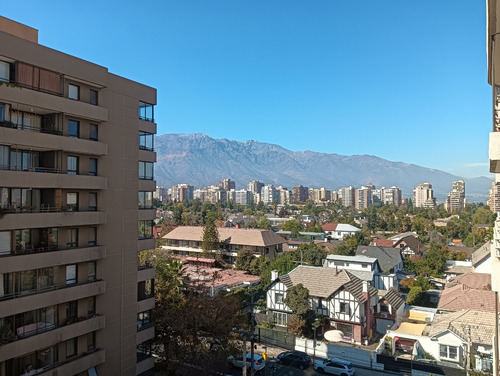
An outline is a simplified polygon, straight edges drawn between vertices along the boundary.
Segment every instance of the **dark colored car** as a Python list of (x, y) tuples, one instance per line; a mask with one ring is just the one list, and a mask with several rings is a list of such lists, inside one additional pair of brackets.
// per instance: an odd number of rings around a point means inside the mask
[(280, 353), (277, 357), (279, 363), (292, 366), (297, 367), (302, 370), (308, 367), (311, 363), (311, 359), (305, 352), (299, 351), (289, 351)]

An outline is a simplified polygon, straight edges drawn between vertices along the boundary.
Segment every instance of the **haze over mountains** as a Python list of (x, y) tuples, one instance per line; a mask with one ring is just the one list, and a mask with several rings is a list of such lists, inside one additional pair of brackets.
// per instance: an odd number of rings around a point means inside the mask
[[(411, 197), (413, 187), (428, 180), (433, 186), (435, 197), (442, 203), (451, 188), (451, 182), (463, 178), (443, 171), (402, 162), (392, 162), (375, 156), (365, 155), (348, 156), (307, 151), (293, 152), (278, 145), (253, 141), (240, 142), (224, 139), (214, 139), (204, 134), (164, 134), (155, 138), (155, 149), (157, 153), (157, 162), (155, 168), (155, 178), (158, 185), (167, 187), (180, 183), (187, 183), (197, 188), (217, 183), (224, 178), (229, 178), (236, 182), (236, 189), (244, 189), (249, 181), (256, 179), (266, 184), (282, 185), (290, 189), (294, 186), (301, 184), (308, 187), (318, 188), (323, 187), (333, 190), (352, 185), (356, 188), (372, 182), (378, 189), (382, 186), (389, 187), (395, 185), (401, 189), (404, 197)], [(485, 177), (464, 178), (466, 185), (466, 197), (469, 202), (482, 202), (486, 200), (492, 180)]]

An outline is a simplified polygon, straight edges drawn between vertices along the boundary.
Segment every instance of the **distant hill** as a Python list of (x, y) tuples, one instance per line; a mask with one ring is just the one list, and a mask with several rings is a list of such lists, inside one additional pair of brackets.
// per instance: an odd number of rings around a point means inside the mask
[[(277, 145), (253, 141), (241, 142), (224, 139), (214, 139), (204, 134), (166, 134), (155, 137), (155, 147), (157, 154), (157, 162), (155, 168), (155, 177), (159, 186), (169, 186), (180, 183), (186, 183), (199, 187), (217, 183), (224, 178), (235, 180), (237, 189), (245, 188), (249, 181), (256, 179), (267, 184), (281, 185), (290, 189), (294, 186), (301, 184), (308, 187), (334, 189), (349, 186), (359, 187), (370, 182), (378, 188), (382, 186), (390, 187), (394, 185), (402, 189), (404, 197), (411, 197), (413, 187), (428, 180), (433, 186), (435, 197), (442, 202), (451, 188), (451, 182), (460, 179), (460, 177), (438, 170), (401, 162), (392, 162), (378, 157), (367, 155), (358, 155), (348, 156), (307, 151), (294, 152)], [(466, 197), (469, 202), (485, 202), (492, 180), (485, 177), (466, 179)]]

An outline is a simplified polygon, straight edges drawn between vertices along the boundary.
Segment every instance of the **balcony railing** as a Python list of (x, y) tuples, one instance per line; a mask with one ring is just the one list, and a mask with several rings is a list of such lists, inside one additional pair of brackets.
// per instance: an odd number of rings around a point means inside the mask
[(61, 174), (65, 173), (62, 169), (43, 167), (38, 167), (32, 166), (28, 167), (16, 166), (4, 165), (0, 165), (0, 170), (20, 171), (25, 172), (49, 173), (54, 173)]
[(22, 291), (18, 291), (0, 296), (0, 301), (3, 301), (23, 297), (34, 295), (47, 292), (85, 285), (97, 282), (102, 281), (102, 279), (95, 279), (84, 282), (80, 283), (67, 284), (61, 285), (50, 285), (41, 287), (37, 287), (33, 289)]
[(6, 257), (24, 255), (31, 254), (60, 251), (73, 250), (86, 248), (97, 247), (101, 246), (96, 244), (83, 246), (72, 246), (73, 243), (67, 243), (66, 246), (63, 246), (55, 244), (48, 245), (43, 243), (37, 244), (28, 244), (23, 246), (19, 245), (9, 253), (4, 254), (0, 250), (0, 257)]
[(10, 121), (0, 121), (0, 127), (10, 128), (14, 129), (18, 129), (35, 132), (40, 133), (44, 133), (63, 136), (63, 131), (58, 129), (54, 127), (47, 128), (45, 127), (39, 127), (27, 125), (19, 125), (14, 123)]

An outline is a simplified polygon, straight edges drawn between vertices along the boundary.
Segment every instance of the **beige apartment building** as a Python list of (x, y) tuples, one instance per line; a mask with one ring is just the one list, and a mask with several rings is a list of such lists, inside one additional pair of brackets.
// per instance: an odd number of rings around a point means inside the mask
[(150, 343), (155, 331), (150, 319), (154, 302), (153, 291), (155, 270), (139, 264), (138, 253), (155, 247), (152, 230), (155, 212), (151, 203), (155, 186), (153, 167), (156, 157), (153, 147), (156, 125), (154, 121), (155, 89), (109, 73), (108, 69), (38, 44), (38, 31), (0, 16), (0, 376), (23, 375), (150, 375), (153, 364)]

